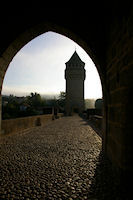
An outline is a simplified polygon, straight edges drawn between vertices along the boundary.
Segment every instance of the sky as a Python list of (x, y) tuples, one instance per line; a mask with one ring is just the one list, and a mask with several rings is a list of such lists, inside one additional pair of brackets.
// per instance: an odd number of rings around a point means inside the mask
[(79, 45), (70, 39), (62, 35), (52, 32), (48, 32), (39, 36), (32, 40), (28, 43), (15, 55), (8, 68), (4, 79), (2, 91), (2, 95), (7, 95), (11, 94), (19, 96), (24, 96), (28, 95), (32, 92), (36, 92), (42, 95), (51, 95), (55, 96), (61, 92), (61, 91), (65, 91), (66, 82), (64, 76), (65, 64), (71, 57), (75, 50), (78, 54), (82, 61), (85, 62), (86, 75), (85, 86), (85, 99), (92, 98), (96, 99), (97, 98), (101, 98), (102, 96), (101, 82), (96, 68), (90, 57), (88, 55)]

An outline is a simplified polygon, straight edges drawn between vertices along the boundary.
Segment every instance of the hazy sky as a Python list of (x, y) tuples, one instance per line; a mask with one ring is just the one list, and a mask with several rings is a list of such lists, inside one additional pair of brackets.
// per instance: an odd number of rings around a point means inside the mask
[(73, 41), (66, 37), (56, 33), (52, 32), (47, 32), (37, 37), (24, 46), (16, 55), (13, 59), (9, 66), (5, 76), (3, 85), (2, 94), (12, 94), (20, 96), (28, 94), (32, 92), (36, 92), (42, 94), (49, 94), (56, 95), (61, 91), (65, 91), (65, 81), (64, 76), (65, 64), (70, 58), (74, 52), (76, 47), (77, 53), (85, 64), (86, 73), (85, 88), (85, 98), (98, 98), (102, 97), (101, 84), (99, 76), (96, 68), (93, 62), (82, 48), (77, 44)]

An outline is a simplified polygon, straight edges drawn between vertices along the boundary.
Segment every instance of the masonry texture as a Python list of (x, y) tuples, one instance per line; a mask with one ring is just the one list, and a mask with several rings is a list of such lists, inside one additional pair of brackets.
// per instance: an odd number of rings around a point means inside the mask
[(103, 162), (101, 148), (101, 139), (88, 124), (88, 123), (78, 116), (74, 116), (57, 120), (44, 127), (37, 127), (27, 131), (5, 137), (1, 135), (0, 148), (0, 155), (1, 159), (0, 166), (0, 200), (11, 199), (44, 199), (65, 199), (69, 200), (76, 199), (82, 200), (90, 198), (92, 200), (99, 198), (109, 200), (116, 199), (115, 195), (118, 194), (118, 189), (114, 180), (111, 171), (110, 164), (107, 160)]
[(112, 25), (110, 36), (109, 44), (107, 54), (107, 86), (108, 90), (107, 94), (108, 108), (108, 141), (107, 150), (108, 154), (113, 161), (115, 163), (121, 168), (131, 170), (132, 166), (131, 164), (132, 162), (132, 133), (131, 135), (133, 125), (132, 120), (132, 116), (133, 110), (132, 106), (133, 96), (133, 75), (132, 77), (133, 69), (133, 63), (132, 58), (133, 50), (132, 43), (133, 37), (131, 25), (133, 21), (133, 14), (130, 14), (127, 18), (127, 16), (121, 19), (117, 19)]

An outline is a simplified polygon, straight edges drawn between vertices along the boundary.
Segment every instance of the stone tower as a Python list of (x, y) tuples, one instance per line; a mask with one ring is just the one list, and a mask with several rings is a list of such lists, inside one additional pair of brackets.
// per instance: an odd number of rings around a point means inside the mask
[(85, 68), (84, 70), (85, 63), (81, 60), (76, 51), (75, 51), (68, 62), (64, 63), (66, 64), (65, 74), (66, 84), (66, 113), (67, 115), (71, 115), (74, 112), (79, 113), (79, 114), (83, 112), (84, 108), (84, 88), (85, 72)]

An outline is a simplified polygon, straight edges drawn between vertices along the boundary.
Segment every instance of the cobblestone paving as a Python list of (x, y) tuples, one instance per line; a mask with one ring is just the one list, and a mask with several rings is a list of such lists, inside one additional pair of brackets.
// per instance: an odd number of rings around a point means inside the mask
[(72, 117), (66, 117), (54, 121), (44, 127), (37, 127), (27, 131), (16, 134), (0, 137), (0, 200), (5, 200), (9, 199), (12, 200), (17, 199), (21, 200), (25, 199), (28, 200), (32, 199), (67, 200), (82, 200), (86, 199), (90, 200), (107, 199), (105, 200), (114, 199), (120, 199), (114, 197), (115, 194), (113, 186), (108, 192), (108, 185), (114, 184), (112, 175), (109, 175), (108, 166), (108, 162), (104, 161), (101, 151), (102, 144), (101, 143), (101, 139), (85, 121), (77, 116)]

